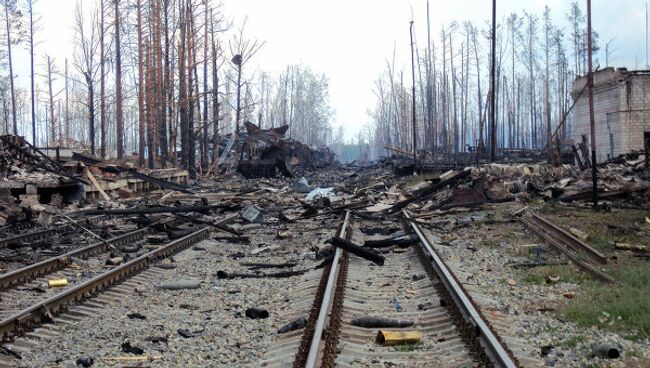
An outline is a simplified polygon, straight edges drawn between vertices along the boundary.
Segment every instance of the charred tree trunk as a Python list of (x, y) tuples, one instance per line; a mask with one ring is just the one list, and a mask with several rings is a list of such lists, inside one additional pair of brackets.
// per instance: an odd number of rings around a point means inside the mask
[(158, 0), (155, 3), (155, 48), (156, 52), (155, 55), (156, 89), (155, 93), (156, 97), (156, 111), (158, 143), (158, 152), (164, 166), (168, 158), (167, 132), (166, 109), (165, 101), (166, 97), (166, 88), (163, 69), (163, 37), (161, 28), (163, 23), (162, 17), (161, 2)]
[(138, 0), (137, 5), (137, 28), (138, 50), (138, 122), (139, 120), (138, 129), (138, 167), (144, 167), (145, 163), (145, 107), (144, 94), (145, 90), (144, 79), (144, 70), (143, 39), (142, 34), (143, 30), (142, 25), (142, 0)]
[[(171, 80), (173, 77), (173, 73), (171, 69), (171, 64), (169, 28), (169, 0), (163, 0), (164, 35), (165, 39), (164, 75), (164, 90), (165, 98), (163, 108), (166, 109), (165, 129), (161, 133), (161, 158), (165, 161), (169, 161), (170, 157), (170, 151), (175, 151), (175, 138), (171, 144), (162, 143), (162, 138), (167, 139), (167, 127), (169, 126), (171, 131), (171, 125), (173, 120), (174, 112), (173, 106), (174, 90), (173, 82)], [(169, 138), (171, 142), (171, 133)]]
[(124, 130), (123, 111), (122, 88), (122, 77), (121, 54), (120, 25), (120, 21), (119, 0), (115, 0), (114, 4), (115, 6), (115, 49), (116, 47), (115, 56), (115, 87), (116, 111), (115, 115), (116, 131), (117, 158), (120, 160), (124, 158)]
[(212, 85), (213, 94), (212, 92), (213, 114), (213, 125), (212, 148), (213, 146), (212, 158), (213, 164), (218, 160), (219, 152), (219, 122), (220, 118), (219, 99), (219, 87), (218, 64), (218, 48), (216, 43), (214, 27), (214, 23), (212, 23), (211, 28), (212, 50), (212, 79), (213, 87)]
[(68, 65), (68, 58), (65, 61), (65, 77), (64, 75), (65, 81), (65, 135), (66, 145), (70, 144), (69, 143), (70, 135), (70, 122), (69, 99), (69, 88)]
[(91, 151), (91, 154), (95, 155), (95, 117), (94, 94), (94, 86), (93, 82), (92, 77), (87, 71), (85, 74), (86, 83), (88, 90), (88, 97), (89, 119), (89, 135)]
[(194, 18), (192, 1), (188, 0), (186, 12), (187, 20), (187, 30), (186, 34), (187, 38), (187, 78), (188, 120), (187, 133), (189, 141), (188, 144), (188, 163), (189, 175), (192, 179), (196, 177), (196, 173), (195, 146), (196, 142), (194, 130), (194, 100), (195, 98), (193, 94), (194, 82), (193, 74), (195, 71), (195, 66), (193, 62), (194, 58)]
[(201, 159), (202, 167), (202, 171), (206, 172), (208, 168), (208, 147), (209, 143), (208, 132), (208, 55), (209, 47), (208, 18), (209, 9), (208, 4), (208, 0), (204, 0), (204, 50), (203, 57), (204, 55), (203, 70), (203, 108), (202, 131), (203, 131), (202, 138), (202, 154)]
[(16, 101), (14, 81), (13, 66), (12, 49), (11, 32), (11, 28), (9, 16), (9, 5), (5, 1), (5, 15), (7, 38), (8, 58), (9, 70), (10, 90), (11, 94), (12, 114), (13, 131), (14, 135), (18, 135), (17, 113), (16, 110)]
[(48, 93), (49, 101), (50, 120), (51, 142), (52, 146), (56, 146), (56, 121), (54, 111), (54, 101), (53, 88), (52, 84), (53, 82), (52, 77), (53, 73), (54, 63), (53, 59), (48, 55), (47, 57), (46, 55), (47, 65)]
[(184, 169), (189, 170), (189, 144), (190, 138), (188, 134), (188, 121), (189, 117), (188, 113), (189, 107), (187, 93), (187, 88), (186, 53), (186, 34), (187, 28), (185, 11), (186, 11), (185, 1), (179, 1), (180, 26), (179, 49), (178, 55), (179, 65), (179, 70), (178, 74), (179, 78), (179, 101), (181, 148), (181, 163)]
[(105, 12), (104, 1), (100, 0), (100, 30), (99, 28), (100, 44), (100, 61), (99, 59), (100, 67), (100, 158), (106, 158), (107, 154), (107, 140), (106, 117), (105, 90)]

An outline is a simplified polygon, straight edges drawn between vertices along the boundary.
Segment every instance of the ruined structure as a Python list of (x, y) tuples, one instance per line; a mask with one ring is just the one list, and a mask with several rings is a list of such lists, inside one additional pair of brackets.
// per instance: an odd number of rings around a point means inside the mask
[[(597, 160), (600, 162), (629, 152), (647, 149), (650, 142), (650, 71), (629, 71), (624, 68), (607, 68), (594, 73), (594, 98)], [(576, 102), (573, 129), (573, 136), (576, 141), (580, 141), (583, 135), (590, 141), (589, 105), (587, 83), (587, 77), (579, 77), (573, 85), (572, 96)]]

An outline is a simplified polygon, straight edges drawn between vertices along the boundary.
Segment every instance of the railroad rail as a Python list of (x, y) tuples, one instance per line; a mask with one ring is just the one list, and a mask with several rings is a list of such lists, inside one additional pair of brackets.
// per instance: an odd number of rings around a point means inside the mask
[[(46, 239), (56, 234), (68, 231), (77, 231), (81, 232), (77, 227), (72, 224), (66, 223), (66, 224), (57, 226), (50, 228), (32, 231), (25, 231), (23, 233), (0, 239), (0, 247), (5, 247), (10, 243), (19, 241), (30, 242)], [(101, 216), (94, 216), (86, 218), (79, 222), (80, 225), (94, 224), (106, 217), (99, 215)]]
[(511, 354), (501, 342), (497, 335), (494, 333), (477, 308), (476, 308), (461, 284), (449, 269), (430, 243), (424, 234), (419, 224), (413, 220), (405, 209), (403, 215), (419, 239), (422, 246), (426, 252), (426, 256), (430, 259), (437, 276), (444, 286), (443, 294), (447, 294), (448, 299), (453, 303), (454, 309), (457, 309), (460, 314), (461, 319), (460, 323), (469, 333), (475, 347), (481, 349), (484, 354), (485, 362), (496, 367), (516, 367), (518, 364)]
[(597, 261), (602, 264), (607, 263), (607, 258), (592, 247), (576, 238), (572, 235), (554, 224), (538, 215), (534, 214), (529, 218), (523, 216), (519, 217), (519, 221), (528, 227), (537, 235), (566, 256), (572, 262), (579, 268), (600, 280), (607, 283), (615, 283), (614, 279), (587, 261), (587, 257)]
[(145, 270), (153, 263), (161, 260), (179, 252), (208, 237), (210, 231), (205, 227), (129, 261), (110, 270), (97, 275), (86, 281), (69, 289), (63, 291), (43, 301), (38, 302), (5, 319), (0, 322), (0, 341), (10, 341), (14, 338), (23, 334), (42, 324), (52, 320), (57, 315), (64, 313), (69, 306), (94, 297), (103, 291)]
[(148, 226), (148, 227), (130, 232), (68, 252), (59, 256), (49, 258), (45, 260), (0, 275), (0, 292), (26, 283), (34, 279), (57, 271), (66, 267), (71, 263), (73, 258), (78, 258), (82, 259), (104, 253), (110, 250), (109, 244), (115, 247), (118, 247), (129, 244), (141, 239), (151, 231), (151, 226), (158, 225), (176, 226), (189, 220), (177, 218), (172, 219)]
[[(484, 319), (460, 284), (435, 251), (419, 227), (407, 213), (403, 212), (409, 226), (413, 228), (420, 242), (420, 246), (410, 246), (397, 252), (388, 253), (387, 264), (380, 267), (337, 247), (331, 264), (321, 275), (319, 286), (292, 367), (325, 367), (381, 364), (382, 360), (399, 365), (468, 366), (481, 365), (499, 367), (518, 367), (517, 361)], [(398, 318), (408, 318), (412, 320), (413, 328), (423, 336), (422, 349), (416, 347), (411, 351), (399, 351), (381, 344), (376, 328), (359, 325), (358, 318), (368, 316), (374, 313), (389, 319)], [(282, 356), (291, 350), (291, 343), (278, 341), (279, 351), (263, 364), (268, 367), (287, 366)], [(355, 233), (352, 213), (348, 212), (337, 234), (340, 238), (353, 239), (364, 235)], [(398, 332), (404, 329), (388, 327), (380, 331)], [(404, 289), (415, 289), (410, 296), (403, 296)], [(410, 272), (420, 275), (417, 280), (411, 278)], [(395, 285), (393, 289), (385, 289), (391, 285)], [(376, 343), (367, 344), (377, 338)]]

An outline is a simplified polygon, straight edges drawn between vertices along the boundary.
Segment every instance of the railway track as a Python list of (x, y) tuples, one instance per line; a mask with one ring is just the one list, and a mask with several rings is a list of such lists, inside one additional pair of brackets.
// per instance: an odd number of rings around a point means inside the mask
[[(0, 238), (0, 248), (4, 248), (11, 244), (25, 242), (27, 243), (47, 239), (57, 235), (67, 235), (73, 233), (81, 233), (82, 231), (76, 226), (69, 223), (64, 224), (44, 229), (39, 229), (35, 230), (30, 228), (24, 229), (17, 234)], [(79, 225), (86, 226), (92, 225), (106, 219), (106, 216), (92, 216), (84, 219), (78, 222)]]
[[(1, 310), (0, 315), (0, 341), (9, 342), (43, 324), (53, 321), (57, 315), (64, 314), (69, 308), (83, 303), (87, 300), (93, 298), (145, 270), (155, 263), (179, 252), (208, 237), (209, 233), (207, 226), (193, 231), (189, 234), (165, 244), (148, 244), (145, 237), (147, 229), (127, 234), (114, 241), (119, 244), (132, 246), (141, 241), (147, 252), (112, 268), (108, 269), (98, 266), (108, 256), (106, 243), (100, 243), (78, 250), (76, 254), (87, 257), (98, 257), (94, 267), (91, 263), (78, 269), (64, 266), (60, 262), (48, 268), (43, 265), (36, 267), (30, 267), (14, 272), (22, 274), (21, 278), (14, 275), (12, 284), (7, 279), (8, 287), (0, 295)], [(69, 286), (44, 293), (39, 288), (47, 287), (47, 280), (53, 278), (68, 278), (74, 281)], [(49, 274), (47, 279), (41, 276)], [(31, 278), (30, 284), (25, 282)]]
[(111, 250), (111, 246), (116, 247), (121, 247), (127, 245), (135, 246), (140, 245), (145, 236), (151, 233), (157, 228), (171, 227), (179, 225), (189, 220), (173, 218), (161, 222), (153, 224), (144, 228), (133, 231), (83, 247), (79, 248), (56, 257), (51, 257), (44, 260), (0, 275), (0, 291), (4, 291), (8, 289), (17, 287), (30, 282), (35, 279), (66, 268), (71, 265), (74, 259), (79, 259), (83, 260), (92, 257), (104, 255)]
[(607, 258), (601, 253), (592, 247), (578, 239), (555, 224), (536, 214), (532, 214), (529, 218), (521, 216), (519, 220), (537, 235), (563, 254), (578, 267), (601, 281), (608, 283), (615, 283), (614, 279), (602, 271), (595, 265), (591, 261), (603, 264), (607, 264)]
[[(394, 247), (384, 254), (386, 258), (384, 266), (377, 266), (364, 259), (337, 248), (331, 265), (324, 269), (319, 279), (313, 274), (305, 274), (304, 283), (296, 288), (296, 311), (288, 316), (288, 320), (297, 316), (308, 314), (305, 330), (277, 336), (262, 365), (268, 367), (335, 367), (391, 366), (428, 367), (469, 367), (478, 366), (517, 367), (517, 361), (494, 333), (453, 275), (438, 256), (417, 224), (404, 212), (408, 228), (415, 232), (419, 243), (404, 248)], [(362, 245), (369, 237), (361, 230), (374, 224), (361, 220), (355, 221), (349, 211), (337, 235)], [(421, 343), (391, 347), (391, 332), (406, 332), (421, 336)], [(399, 320), (405, 327), (384, 327)], [(314, 300), (310, 310), (305, 305), (305, 300)], [(379, 323), (368, 323), (368, 317), (379, 319)]]

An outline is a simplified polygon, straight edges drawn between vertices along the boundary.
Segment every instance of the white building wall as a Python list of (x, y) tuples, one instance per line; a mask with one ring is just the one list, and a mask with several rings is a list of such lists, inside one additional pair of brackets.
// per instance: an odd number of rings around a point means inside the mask
[[(645, 131), (650, 131), (650, 74), (637, 74), (624, 71), (615, 71), (612, 67), (594, 74), (594, 106), (597, 161), (601, 162), (607, 159), (635, 150), (643, 150), (643, 136)], [(580, 77), (574, 84), (572, 95), (577, 100), (574, 110), (573, 138), (578, 142), (582, 139), (582, 135), (586, 135), (588, 144), (590, 149), (590, 131), (588, 91), (585, 89), (581, 96), (580, 92), (586, 83), (586, 77)]]

